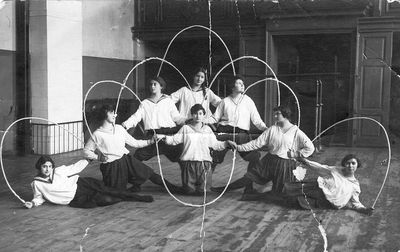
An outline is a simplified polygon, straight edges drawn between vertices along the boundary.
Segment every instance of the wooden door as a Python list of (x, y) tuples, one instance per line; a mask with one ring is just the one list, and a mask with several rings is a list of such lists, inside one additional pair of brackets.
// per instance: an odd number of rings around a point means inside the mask
[[(354, 95), (354, 116), (361, 116), (370, 117), (380, 122), (387, 130), (389, 123), (390, 91), (391, 74), (390, 69), (392, 50), (392, 32), (360, 32), (358, 40), (358, 68), (356, 72)], [(386, 144), (384, 133), (382, 129), (373, 121), (365, 120), (358, 120), (353, 123), (353, 144), (357, 146), (385, 146)]]

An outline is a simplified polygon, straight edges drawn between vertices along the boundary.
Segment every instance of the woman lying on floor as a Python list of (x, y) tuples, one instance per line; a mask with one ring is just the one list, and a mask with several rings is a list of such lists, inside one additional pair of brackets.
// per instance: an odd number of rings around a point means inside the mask
[(41, 205), (47, 200), (52, 203), (57, 204), (80, 208), (93, 208), (99, 206), (104, 206), (114, 204), (123, 201), (134, 201), (153, 202), (152, 196), (142, 195), (144, 196), (129, 192), (106, 187), (101, 181), (90, 177), (83, 178), (78, 175), (87, 165), (90, 161), (86, 160), (81, 160), (72, 165), (66, 166), (55, 167), (54, 161), (48, 156), (41, 156), (38, 160), (35, 166), (38, 171), (38, 175), (36, 176), (31, 184), (33, 192), (33, 197), (32, 201), (25, 202), (25, 207), (30, 208)]
[[(354, 210), (368, 215), (372, 214), (373, 208), (367, 208), (360, 202), (359, 197), (361, 191), (359, 183), (354, 175), (357, 168), (361, 167), (361, 162), (354, 154), (348, 154), (341, 160), (341, 166), (333, 166), (323, 165), (313, 161), (300, 157), (296, 159), (305, 165), (304, 166), (316, 172), (319, 176), (315, 182), (303, 182), (285, 183), (285, 193), (290, 198), (295, 198), (300, 206), (303, 208), (308, 209), (316, 207), (323, 207), (339, 209), (346, 208)], [(303, 192), (307, 195), (305, 199)]]

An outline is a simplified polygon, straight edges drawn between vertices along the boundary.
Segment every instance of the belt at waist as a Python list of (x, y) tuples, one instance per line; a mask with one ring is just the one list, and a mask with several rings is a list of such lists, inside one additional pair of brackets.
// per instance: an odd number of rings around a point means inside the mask
[(232, 132), (239, 133), (244, 133), (248, 134), (249, 132), (248, 130), (244, 130), (238, 127), (237, 128), (236, 126), (234, 131), (234, 127), (229, 125), (218, 125), (217, 130), (218, 133), (234, 133)]
[(171, 135), (176, 134), (179, 130), (182, 127), (180, 126), (174, 126), (176, 127), (166, 128), (152, 129), (146, 130), (146, 136), (150, 137), (154, 135), (154, 131), (158, 134)]

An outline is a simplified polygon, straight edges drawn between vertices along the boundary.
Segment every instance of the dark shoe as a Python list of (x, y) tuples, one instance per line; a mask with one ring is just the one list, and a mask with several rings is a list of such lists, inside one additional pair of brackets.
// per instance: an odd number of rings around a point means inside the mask
[(210, 191), (217, 193), (222, 193), (223, 192), (225, 187), (210, 187)]
[(129, 189), (128, 187), (128, 191), (131, 192), (140, 192), (141, 190), (141, 189), (140, 185), (132, 185)]
[(134, 201), (143, 202), (153, 202), (154, 200), (152, 196), (148, 195), (139, 195), (135, 193), (129, 193), (129, 194), (124, 196), (123, 198), (125, 201), (129, 201), (134, 202)]
[(259, 192), (252, 187), (246, 187), (244, 191), (244, 194), (259, 194)]
[(258, 201), (263, 200), (264, 196), (264, 194), (258, 193), (243, 193), (241, 199), (240, 197), (239, 201)]
[(317, 206), (317, 202), (316, 200), (311, 198), (307, 198), (307, 201), (304, 196), (298, 196), (297, 199), (297, 201), (299, 205), (302, 209), (310, 210), (312, 208), (316, 208)]
[(141, 195), (139, 199), (139, 201), (144, 202), (153, 202), (154, 200), (152, 196), (148, 195)]

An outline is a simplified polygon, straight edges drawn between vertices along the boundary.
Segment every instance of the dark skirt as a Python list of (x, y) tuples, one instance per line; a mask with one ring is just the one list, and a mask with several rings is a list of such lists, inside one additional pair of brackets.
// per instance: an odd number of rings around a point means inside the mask
[(209, 189), (212, 183), (211, 178), (212, 178), (211, 167), (211, 162), (207, 161), (180, 161), (181, 172), (182, 186), (185, 193), (190, 194), (200, 194), (204, 193), (204, 187), (206, 176), (207, 172), (207, 189)]
[(103, 176), (103, 181), (106, 186), (122, 190), (126, 190), (128, 183), (138, 186), (142, 184), (154, 174), (154, 171), (148, 166), (143, 163), (137, 159), (131, 154), (127, 154), (122, 156), (121, 158), (109, 163), (103, 163), (99, 166)]
[[(237, 128), (235, 130), (235, 138), (233, 132), (233, 127), (228, 125), (229, 126), (223, 126), (219, 125), (217, 129), (217, 133), (223, 133), (225, 134), (216, 135), (218, 141), (225, 141), (229, 140), (233, 141), (234, 140), (236, 144), (240, 145), (248, 142), (252, 140), (250, 135), (248, 131)], [(257, 151), (251, 151), (249, 152), (238, 152), (241, 157), (246, 161), (250, 162), (254, 162), (258, 160), (262, 155)], [(220, 151), (216, 151), (212, 150), (212, 156), (214, 164), (218, 164), (223, 163), (224, 159), (228, 149)]]
[[(90, 177), (84, 178), (79, 177), (77, 183), (77, 189), (75, 195), (73, 199), (69, 204), (69, 206), (79, 208), (90, 208), (105, 205), (103, 196), (109, 195), (110, 196), (114, 195), (118, 195), (118, 191), (112, 188), (108, 188), (99, 180)], [(123, 199), (118, 200), (114, 199), (113, 203), (117, 203)]]
[[(328, 208), (335, 208), (326, 198), (322, 190), (316, 181), (312, 181), (310, 182), (289, 182), (285, 183), (284, 188), (284, 193), (288, 200), (293, 202), (297, 200), (301, 208), (309, 209), (309, 207)], [(305, 198), (304, 194), (307, 196), (308, 206), (304, 204), (304, 200), (300, 200)]]
[[(172, 162), (178, 162), (180, 158), (181, 154), (183, 150), (183, 146), (182, 144), (174, 145), (167, 145), (163, 142), (160, 141), (158, 144), (159, 149), (159, 153), (160, 155), (164, 155)], [(157, 149), (155, 144), (151, 144), (151, 145), (141, 148), (140, 148), (135, 151), (134, 157), (141, 161), (145, 161), (150, 159), (155, 156), (157, 156)]]
[(286, 159), (281, 158), (276, 155), (274, 155), (267, 153), (260, 161), (253, 163), (253, 165), (249, 167), (247, 172), (244, 176), (250, 179), (254, 182), (258, 184), (263, 185), (271, 181), (273, 182), (272, 191), (276, 193), (282, 193), (286, 182), (296, 182), (294, 175), (292, 171), (296, 168), (296, 163), (294, 160)]

